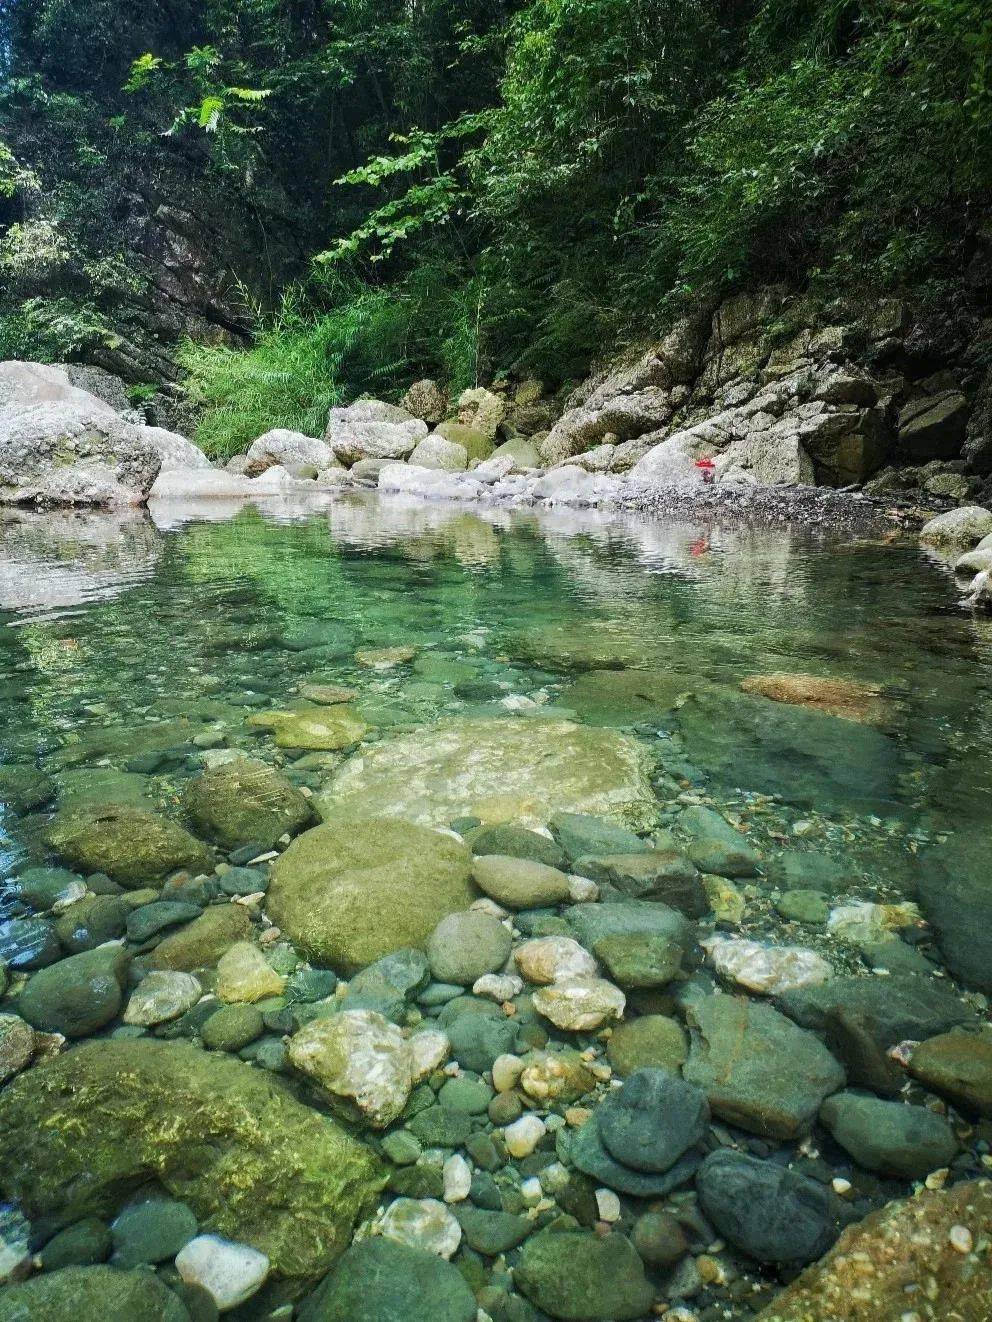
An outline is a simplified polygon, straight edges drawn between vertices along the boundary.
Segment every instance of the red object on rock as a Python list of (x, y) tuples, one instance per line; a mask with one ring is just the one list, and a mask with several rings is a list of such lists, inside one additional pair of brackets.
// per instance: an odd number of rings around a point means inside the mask
[(695, 461), (695, 467), (700, 470), (704, 482), (709, 483), (713, 481), (715, 474), (715, 465), (712, 458), (706, 457)]

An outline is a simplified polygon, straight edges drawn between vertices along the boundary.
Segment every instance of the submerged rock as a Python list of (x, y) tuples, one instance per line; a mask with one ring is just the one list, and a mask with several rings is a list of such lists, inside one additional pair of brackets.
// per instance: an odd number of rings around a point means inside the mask
[(367, 731), (367, 725), (351, 707), (345, 704), (337, 704), (330, 707), (318, 706), (311, 709), (260, 712), (248, 718), (248, 726), (274, 730), (274, 744), (280, 748), (300, 749), (316, 751), (332, 751), (345, 748), (360, 741)]
[(662, 1015), (646, 1015), (615, 1027), (607, 1045), (608, 1059), (616, 1074), (624, 1079), (640, 1068), (664, 1069), (674, 1074), (678, 1073), (688, 1057), (689, 1048), (685, 1032), (677, 1021)]
[(298, 837), (274, 864), (267, 902), (270, 915), (309, 958), (350, 975), (390, 952), (407, 947), (422, 949), (440, 920), (449, 913), (467, 908), (476, 896), (469, 878), (470, 856), (467, 847), (451, 836), (397, 819), (331, 821)]
[(564, 980), (537, 989), (533, 995), (534, 1008), (561, 1030), (579, 1032), (592, 1031), (610, 1020), (621, 1018), (626, 1004), (626, 997), (615, 985), (601, 978), (581, 977)]
[(249, 942), (236, 942), (218, 960), (216, 993), (220, 1000), (231, 1003), (244, 1002), (253, 1003), (272, 996), (281, 996), (285, 986), (285, 978), (273, 969), (259, 948)]
[(317, 802), (324, 819), (339, 813), (400, 816), (422, 824), (441, 826), (460, 816), (476, 816), (484, 822), (514, 821), (522, 825), (543, 825), (558, 811), (608, 815), (636, 828), (652, 825), (658, 812), (648, 779), (650, 767), (646, 752), (637, 742), (615, 732), (584, 727), (566, 721), (451, 718), (413, 733), (380, 742), (344, 765)]
[(666, 1172), (706, 1135), (710, 1116), (708, 1102), (700, 1089), (662, 1070), (640, 1069), (631, 1074), (622, 1088), (605, 1098), (595, 1115), (601, 1140), (614, 1159), (636, 1170), (651, 1172)]
[(405, 1105), (413, 1083), (414, 1063), (408, 1042), (397, 1027), (375, 1012), (355, 1009), (315, 1020), (301, 1029), (289, 1042), (289, 1059), (294, 1066), (316, 1082), (351, 1120), (358, 1119), (375, 1128), (384, 1128), (398, 1117)]
[(231, 946), (248, 938), (251, 932), (251, 920), (247, 910), (242, 904), (230, 903), (211, 907), (187, 925), (164, 938), (147, 958), (150, 967), (188, 972), (213, 966)]
[(330, 1274), (302, 1305), (299, 1322), (400, 1322), (476, 1322), (477, 1308), (473, 1293), (457, 1268), (438, 1256), (386, 1238), (373, 1238), (356, 1243), (347, 1251)]
[(718, 1150), (707, 1157), (697, 1173), (696, 1185), (703, 1212), (720, 1234), (748, 1255), (764, 1263), (805, 1264), (822, 1255), (838, 1234), (840, 1204), (828, 1187), (775, 1163), (730, 1150)]
[(149, 1027), (178, 1018), (198, 1002), (202, 994), (202, 987), (198, 980), (189, 973), (162, 970), (149, 973), (131, 994), (123, 1017), (126, 1024)]
[(758, 1135), (790, 1140), (808, 1132), (824, 1098), (844, 1086), (844, 1070), (816, 1036), (799, 1028), (772, 1007), (718, 993), (693, 1003), (687, 1011), (692, 1040), (689, 1059), (683, 1069), (684, 1077), (705, 1091), (714, 1114), (729, 1122)]
[(805, 674), (775, 673), (751, 676), (742, 681), (740, 687), (743, 692), (768, 698), (773, 701), (812, 708), (826, 714), (870, 725), (882, 725), (890, 722), (892, 713), (888, 705), (881, 697), (880, 686), (838, 678), (829, 678)]
[(958, 1150), (958, 1143), (948, 1121), (926, 1108), (845, 1092), (827, 1098), (820, 1110), (820, 1119), (836, 1140), (862, 1167), (886, 1175), (910, 1179), (921, 1178), (933, 1170), (949, 1165)]
[(18, 1010), (23, 1018), (36, 1029), (69, 1037), (83, 1037), (95, 1032), (118, 1015), (123, 1001), (122, 985), (130, 958), (119, 943), (69, 957), (35, 973), (18, 999)]
[(309, 801), (285, 775), (264, 763), (249, 758), (239, 758), (207, 770), (189, 783), (186, 793), (187, 808), (194, 824), (202, 834), (224, 848), (233, 849), (250, 841), (267, 849), (284, 834), (295, 835), (313, 822), (315, 815)]
[(208, 849), (177, 823), (143, 808), (109, 804), (56, 815), (47, 831), (48, 842), (71, 864), (85, 873), (103, 872), (128, 889), (140, 888), (163, 879), (173, 872), (184, 868), (195, 873), (212, 871), (213, 865)]
[(441, 920), (427, 943), (427, 954), (434, 979), (439, 982), (469, 986), (482, 977), (503, 967), (510, 955), (512, 940), (508, 929), (493, 915), (476, 911), (452, 914)]
[(814, 710), (745, 694), (732, 701), (720, 695), (696, 694), (680, 710), (677, 717), (687, 747), (692, 749), (694, 763), (712, 775), (719, 784), (731, 788), (746, 786), (749, 790), (781, 795), (786, 802), (814, 805), (821, 811), (835, 809), (877, 809), (898, 799), (898, 776), (903, 766), (899, 746), (885, 734), (873, 728)]
[(621, 1234), (613, 1233), (601, 1238), (584, 1231), (561, 1233), (549, 1230), (526, 1240), (514, 1276), (515, 1284), (533, 1304), (553, 1318), (569, 1322), (620, 1322), (641, 1317), (650, 1310), (655, 1290), (645, 1277), (642, 1261), (630, 1242)]
[(269, 1269), (269, 1261), (266, 1255), (249, 1246), (229, 1241), (215, 1235), (201, 1235), (189, 1241), (176, 1256), (176, 1268), (184, 1282), (202, 1288), (209, 1294), (220, 1312), (227, 1312), (255, 1295), (265, 1282)]
[(966, 1228), (975, 1245), (992, 1237), (992, 1182), (981, 1180), (959, 1184), (947, 1191), (924, 1191), (909, 1199), (888, 1204), (844, 1231), (830, 1253), (820, 1262), (807, 1269), (758, 1315), (756, 1322), (803, 1322), (828, 1318), (833, 1322), (861, 1322), (865, 1319), (899, 1319), (916, 1310), (927, 1319), (961, 1318), (962, 1322), (982, 1322), (992, 1314), (992, 1266), (986, 1253), (962, 1252), (955, 1247), (951, 1233), (957, 1226)]
[(559, 700), (563, 708), (576, 711), (585, 723), (600, 726), (630, 727), (642, 723), (661, 722), (677, 705), (679, 699), (692, 685), (687, 677), (667, 671), (606, 669), (586, 671), (565, 688)]
[(152, 1273), (146, 1270), (121, 1270), (105, 1265), (69, 1266), (53, 1271), (46, 1271), (24, 1282), (5, 1287), (0, 1295), (0, 1322), (64, 1322), (70, 1318), (77, 1322), (108, 1322), (112, 1319), (139, 1319), (143, 1322), (189, 1322), (189, 1313), (177, 1295), (170, 1290)]
[(809, 948), (786, 946), (769, 946), (757, 941), (733, 937), (713, 936), (700, 941), (717, 972), (722, 976), (751, 991), (771, 995), (828, 981), (833, 975), (832, 967), (819, 955)]
[(382, 1181), (374, 1155), (329, 1120), (297, 1102), (271, 1075), (235, 1060), (178, 1043), (141, 1040), (91, 1042), (37, 1066), (0, 1092), (0, 1120), (6, 1140), (0, 1153), (0, 1182), (32, 1218), (45, 1217), (63, 1226), (89, 1215), (107, 1216), (117, 1210), (122, 1191), (152, 1174), (169, 1194), (191, 1206), (203, 1230), (248, 1243), (269, 1257), (274, 1272), (296, 1290), (326, 1269), (348, 1243), (354, 1223), (373, 1203)]
[(559, 870), (530, 860), (492, 854), (475, 858), (472, 870), (473, 879), (482, 891), (500, 904), (512, 909), (540, 908), (559, 904), (570, 898), (569, 876)]
[(939, 1035), (919, 1043), (913, 1050), (907, 1066), (909, 1073), (927, 1087), (948, 1098), (964, 1111), (992, 1117), (992, 1036), (957, 1032)]

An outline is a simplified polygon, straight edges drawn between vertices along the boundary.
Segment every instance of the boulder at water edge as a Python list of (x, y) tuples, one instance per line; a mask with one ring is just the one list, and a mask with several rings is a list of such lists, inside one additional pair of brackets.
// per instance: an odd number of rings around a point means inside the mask
[(108, 1217), (117, 1212), (126, 1190), (154, 1176), (168, 1193), (192, 1207), (202, 1229), (248, 1244), (269, 1256), (273, 1271), (295, 1290), (322, 1274), (348, 1245), (355, 1220), (368, 1211), (382, 1185), (378, 1164), (370, 1151), (323, 1116), (299, 1103), (270, 1075), (241, 1062), (176, 1043), (147, 1040), (94, 1041), (41, 1064), (8, 1085), (0, 1096), (0, 1128), (6, 1137), (0, 1153), (0, 1187), (22, 1204), (27, 1216), (67, 1225), (89, 1215)]
[(448, 914), (468, 908), (476, 896), (470, 880), (470, 855), (467, 847), (451, 836), (403, 821), (371, 818), (367, 820), (336, 820), (300, 835), (274, 864), (266, 903), (271, 917), (309, 958), (349, 976), (383, 956), (404, 947), (422, 949), (440, 920)]
[(85, 873), (103, 872), (126, 888), (140, 888), (161, 880), (174, 871), (186, 869), (194, 873), (213, 871), (213, 864), (208, 849), (180, 825), (151, 811), (121, 804), (109, 804), (57, 814), (48, 828), (47, 841), (73, 866)]
[(567, 721), (452, 718), (425, 729), (376, 744), (361, 756), (349, 759), (317, 802), (324, 818), (340, 813), (397, 815), (426, 825), (443, 826), (459, 816), (477, 816), (485, 822), (513, 821), (525, 825), (544, 825), (557, 811), (614, 816), (635, 829), (648, 827), (656, 821), (657, 809), (648, 778), (651, 770), (646, 752), (637, 742), (612, 730), (587, 728)]

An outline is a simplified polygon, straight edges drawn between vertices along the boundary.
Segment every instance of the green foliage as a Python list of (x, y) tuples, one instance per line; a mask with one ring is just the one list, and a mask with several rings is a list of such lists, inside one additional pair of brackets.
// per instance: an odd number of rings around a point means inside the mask
[(271, 428), (284, 427), (314, 436), (322, 436), (330, 407), (358, 394), (394, 395), (414, 376), (432, 370), (464, 385), (474, 382), (476, 367), (475, 334), (471, 299), (449, 272), (423, 267), (403, 285), (369, 289), (351, 277), (338, 277), (287, 291), (275, 316), (255, 312), (257, 330), (251, 349), (187, 344), (181, 354), (190, 390), (204, 412), (196, 439), (209, 455), (222, 458), (243, 451), (251, 441)]
[[(0, 240), (0, 307), (6, 340), (54, 352), (56, 334), (78, 354), (117, 331), (123, 343), (153, 346), (132, 376), (146, 379), (174, 322), (174, 282), (197, 304), (191, 326), (239, 341), (228, 289), (242, 282), (260, 307), (249, 348), (188, 348), (182, 356), (208, 409), (203, 435), (218, 454), (276, 423), (315, 432), (331, 399), (396, 390), (426, 370), (461, 384), (500, 370), (526, 367), (554, 383), (583, 373), (592, 358), (650, 330), (687, 296), (783, 281), (822, 297), (934, 290), (945, 300), (984, 298), (992, 188), (992, 14), (986, 0), (424, 0), (155, 0), (124, 10), (112, 0), (0, 0)], [(195, 259), (171, 265), (167, 299), (155, 265), (163, 209)], [(201, 249), (214, 259), (216, 286), (195, 263)], [(50, 327), (36, 301), (51, 302)]]
[(92, 350), (112, 348), (117, 344), (117, 332), (92, 303), (80, 303), (64, 298), (37, 298), (26, 300), (11, 310), (0, 313), (0, 360), (13, 359), (47, 362), (57, 362), (83, 357)]

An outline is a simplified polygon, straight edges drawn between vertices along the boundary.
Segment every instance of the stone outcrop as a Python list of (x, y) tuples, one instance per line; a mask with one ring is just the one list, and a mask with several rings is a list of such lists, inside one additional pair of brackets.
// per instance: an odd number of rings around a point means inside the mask
[(209, 468), (205, 455), (184, 437), (160, 428), (144, 426), (99, 396), (73, 384), (67, 368), (11, 361), (0, 364), (0, 504), (79, 505), (127, 506), (143, 503), (160, 471)]

